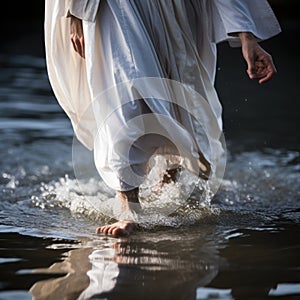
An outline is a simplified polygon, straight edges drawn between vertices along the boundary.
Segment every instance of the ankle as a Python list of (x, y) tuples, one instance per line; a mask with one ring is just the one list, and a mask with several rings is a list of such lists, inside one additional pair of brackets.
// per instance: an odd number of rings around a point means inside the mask
[(116, 193), (118, 197), (121, 201), (133, 203), (139, 203), (139, 188), (135, 188), (135, 189), (127, 191), (116, 191)]
[(139, 192), (138, 188), (135, 189), (127, 191), (116, 191), (116, 196), (117, 194), (118, 199), (120, 199), (122, 203), (121, 208), (119, 212), (117, 212), (117, 219), (121, 221), (126, 221), (136, 223), (138, 220), (138, 215), (141, 211), (141, 207), (138, 196)]

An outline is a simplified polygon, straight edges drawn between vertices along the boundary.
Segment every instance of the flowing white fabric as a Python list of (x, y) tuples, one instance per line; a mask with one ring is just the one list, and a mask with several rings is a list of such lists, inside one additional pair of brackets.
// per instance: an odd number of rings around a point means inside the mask
[[(280, 27), (268, 3), (263, 0), (201, 0), (103, 0), (99, 1), (79, 0), (46, 0), (45, 15), (45, 33), (46, 55), (49, 78), (55, 94), (60, 104), (70, 118), (77, 137), (86, 147), (94, 151), (96, 167), (108, 185), (118, 190), (129, 189), (140, 184), (147, 169), (150, 157), (155, 153), (184, 156), (188, 158), (183, 164), (186, 168), (191, 160), (200, 160), (213, 175), (223, 150), (220, 140), (222, 132), (222, 109), (214, 85), (216, 62), (216, 43), (227, 40), (234, 45), (238, 45), (239, 39), (230, 34), (241, 31), (250, 31), (259, 39), (264, 40), (280, 32)], [(66, 18), (67, 11), (82, 19), (85, 39), (85, 61), (72, 48), (69, 36), (69, 18)], [(133, 174), (132, 170), (141, 177), (130, 179)], [(180, 89), (176, 83), (180, 83), (184, 87)]]

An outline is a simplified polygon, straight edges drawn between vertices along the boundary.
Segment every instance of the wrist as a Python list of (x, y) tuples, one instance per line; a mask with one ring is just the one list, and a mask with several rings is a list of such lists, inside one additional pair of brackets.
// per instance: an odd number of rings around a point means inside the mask
[(245, 41), (257, 41), (257, 38), (250, 32), (238, 32), (237, 34), (242, 42)]

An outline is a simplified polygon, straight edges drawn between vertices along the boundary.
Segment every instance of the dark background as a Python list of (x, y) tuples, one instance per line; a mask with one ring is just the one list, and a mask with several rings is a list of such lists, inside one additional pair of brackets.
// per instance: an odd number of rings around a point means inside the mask
[[(240, 147), (246, 149), (270, 147), (295, 149), (299, 150), (299, 140), (300, 98), (298, 78), (298, 72), (300, 68), (299, 53), (300, 48), (298, 40), (300, 31), (300, 0), (271, 0), (269, 1), (282, 27), (282, 33), (262, 43), (263, 47), (272, 54), (278, 73), (268, 84), (260, 85), (248, 79), (245, 71), (246, 67), (239, 48), (230, 48), (227, 43), (218, 45), (218, 70), (216, 80), (216, 85), (224, 110), (224, 132), (228, 145), (235, 144), (233, 148), (237, 151)], [(38, 0), (31, 1), (5, 2), (7, 15), (2, 14), (0, 22), (1, 30), (0, 54), (19, 55), (30, 55), (44, 57), (44, 38), (43, 33), (44, 11), (44, 1)]]
[[(40, 0), (32, 0), (30, 1), (6, 1), (5, 4), (5, 9), (6, 15), (2, 9), (2, 15), (0, 20), (1, 28), (1, 34), (2, 40), (0, 44), (0, 53), (6, 53), (29, 54), (41, 56), (44, 56), (43, 33), (44, 11), (44, 1)], [(299, 26), (300, 14), (300, 0), (268, 0), (274, 10), (279, 20), (285, 25), (287, 20), (291, 20), (298, 21)]]

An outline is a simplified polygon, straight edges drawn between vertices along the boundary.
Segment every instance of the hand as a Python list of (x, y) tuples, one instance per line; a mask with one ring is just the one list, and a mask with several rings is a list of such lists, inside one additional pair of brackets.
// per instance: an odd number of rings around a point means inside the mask
[(83, 58), (85, 58), (85, 53), (84, 36), (83, 31), (82, 20), (72, 15), (70, 17), (70, 36), (73, 47), (76, 52)]
[(277, 72), (271, 55), (264, 50), (259, 44), (257, 40), (251, 33), (247, 32), (238, 33), (242, 43), (242, 50), (243, 56), (246, 61), (248, 67), (247, 72), (250, 79), (257, 80), (260, 84), (266, 82), (272, 78)]

